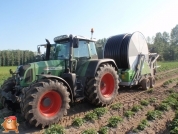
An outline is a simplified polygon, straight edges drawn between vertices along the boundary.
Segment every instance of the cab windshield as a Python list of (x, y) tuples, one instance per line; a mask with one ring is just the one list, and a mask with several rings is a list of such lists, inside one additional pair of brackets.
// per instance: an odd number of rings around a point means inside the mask
[[(78, 48), (73, 48), (73, 57), (74, 59), (79, 58), (88, 58), (97, 56), (94, 42), (92, 42), (84, 40), (80, 40), (79, 43)], [(69, 59), (70, 46), (70, 42), (68, 41), (65, 41), (61, 42), (56, 42), (55, 47), (55, 59)]]
[(55, 52), (55, 59), (69, 59), (69, 49), (70, 45), (68, 41), (64, 42), (56, 43)]

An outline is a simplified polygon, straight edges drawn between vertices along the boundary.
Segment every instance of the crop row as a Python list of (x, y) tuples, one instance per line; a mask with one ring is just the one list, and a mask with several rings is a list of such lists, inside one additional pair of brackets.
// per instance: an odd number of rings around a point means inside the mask
[(178, 62), (158, 62), (158, 66), (161, 66), (159, 67), (158, 67), (157, 72), (161, 72), (169, 70), (176, 68), (178, 68)]
[[(105, 107), (100, 107), (102, 108), (97, 108), (92, 111), (94, 112), (90, 112), (86, 114), (84, 118), (75, 118), (73, 121), (72, 126), (80, 127), (81, 126), (88, 121), (92, 122), (98, 119), (108, 112), (109, 109)], [(151, 98), (148, 100), (142, 100), (141, 99), (140, 104), (134, 105), (131, 109), (124, 112), (124, 117), (126, 118), (130, 118), (137, 112), (143, 109), (144, 106), (148, 106), (150, 103), (154, 103), (155, 102), (155, 98)], [(106, 126), (102, 126), (99, 130), (98, 133), (101, 134), (107, 134), (109, 130), (109, 127), (117, 127), (117, 125), (123, 121), (123, 117), (119, 116), (113, 116), (111, 117), (110, 117)], [(46, 129), (44, 133), (45, 134), (55, 133), (59, 133), (63, 134), (65, 131), (64, 127), (63, 127), (59, 125), (53, 125)], [(110, 106), (110, 109), (115, 110), (117, 111), (123, 107), (123, 104), (119, 103), (117, 103)], [(97, 134), (97, 131), (94, 129), (87, 129), (82, 132), (82, 134)]]
[(175, 113), (175, 117), (172, 121), (169, 126), (170, 130), (170, 134), (178, 134), (178, 109)]
[(157, 106), (156, 105), (155, 110), (149, 111), (147, 112), (146, 116), (147, 118), (142, 120), (137, 127), (137, 128), (134, 129), (133, 132), (138, 132), (143, 130), (147, 127), (149, 127), (149, 121), (152, 121), (158, 119), (156, 118), (160, 119), (162, 114), (163, 114), (163, 112), (170, 110), (170, 108), (175, 111), (176, 111), (175, 117), (169, 126), (170, 132), (170, 134), (178, 134), (178, 92), (173, 92), (175, 93), (172, 93)]
[(158, 82), (158, 80), (162, 80), (163, 79), (174, 75), (178, 73), (178, 69), (177, 69), (170, 71), (167, 73), (166, 72), (162, 74), (156, 74), (155, 78)]

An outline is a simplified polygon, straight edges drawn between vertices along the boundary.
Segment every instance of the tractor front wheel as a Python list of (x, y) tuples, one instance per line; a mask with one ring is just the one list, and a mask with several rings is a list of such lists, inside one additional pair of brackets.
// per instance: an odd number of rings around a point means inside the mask
[(67, 92), (67, 88), (61, 81), (46, 79), (44, 79), (32, 85), (29, 89), (30, 90), (25, 90), (25, 95), (22, 107), (25, 117), (25, 119), (29, 121), (29, 123), (36, 126), (36, 127), (40, 125), (43, 129), (46, 125), (47, 126), (60, 122), (59, 121), (63, 116), (67, 114), (67, 109), (69, 109), (70, 108), (69, 103), (70, 101), (69, 96), (69, 92)]
[(85, 92), (86, 92), (86, 97), (90, 103), (94, 104), (95, 105), (106, 105), (112, 103), (116, 96), (117, 96), (118, 92), (119, 85), (118, 76), (116, 71), (112, 65), (107, 64), (103, 64), (99, 66), (95, 75), (95, 78), (90, 79), (87, 84)]

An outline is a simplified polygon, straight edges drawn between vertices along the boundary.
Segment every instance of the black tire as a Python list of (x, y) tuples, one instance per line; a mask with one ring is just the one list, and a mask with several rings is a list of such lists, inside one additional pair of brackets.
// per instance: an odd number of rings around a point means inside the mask
[(95, 75), (95, 78), (92, 78), (87, 82), (85, 92), (87, 100), (91, 103), (98, 106), (103, 105), (111, 104), (117, 95), (118, 93), (119, 86), (118, 76), (116, 71), (114, 67), (112, 67), (112, 65), (107, 64), (103, 64), (99, 66)]
[(154, 88), (156, 82), (154, 77), (149, 77), (150, 83), (150, 88)]
[(31, 85), (30, 87), (26, 87), (22, 89), (21, 95), (20, 108), (20, 109), (22, 116), (25, 116), (24, 109), (24, 101), (25, 103), (26, 92), (30, 89)]
[[(22, 97), (24, 100), (22, 100), (22, 110), (20, 110), (24, 113), (25, 117), (25, 118), (31, 125), (40, 126), (43, 128), (46, 126), (48, 126), (59, 122), (59, 120), (64, 116), (62, 115), (67, 115), (67, 109), (69, 109), (70, 108), (69, 103), (70, 102), (69, 93), (67, 90), (67, 88), (61, 81), (46, 79), (44, 79), (32, 85), (24, 91), (25, 93), (24, 98)], [(45, 103), (46, 100), (46, 105)]]
[(148, 90), (150, 87), (150, 80), (146, 78), (145, 78), (141, 81), (141, 85), (143, 89), (144, 90)]
[[(12, 94), (14, 94), (14, 90), (13, 90), (15, 86), (15, 83), (13, 78), (11, 77), (10, 77), (6, 80), (5, 80), (1, 87), (1, 90), (7, 93), (8, 93), (10, 90)], [(0, 94), (0, 101), (3, 107), (5, 107), (9, 109), (10, 110), (15, 110), (16, 108), (17, 107), (18, 107), (16, 103), (15, 105), (12, 101), (8, 100), (5, 100), (7, 99)]]

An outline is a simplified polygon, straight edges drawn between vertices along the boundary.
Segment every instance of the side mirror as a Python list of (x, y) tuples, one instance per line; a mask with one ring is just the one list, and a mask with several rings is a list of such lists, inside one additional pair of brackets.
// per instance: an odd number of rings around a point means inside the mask
[(79, 39), (75, 37), (73, 39), (73, 48), (78, 48), (79, 43)]
[(40, 54), (41, 53), (40, 48), (39, 46), (38, 48), (38, 53)]

